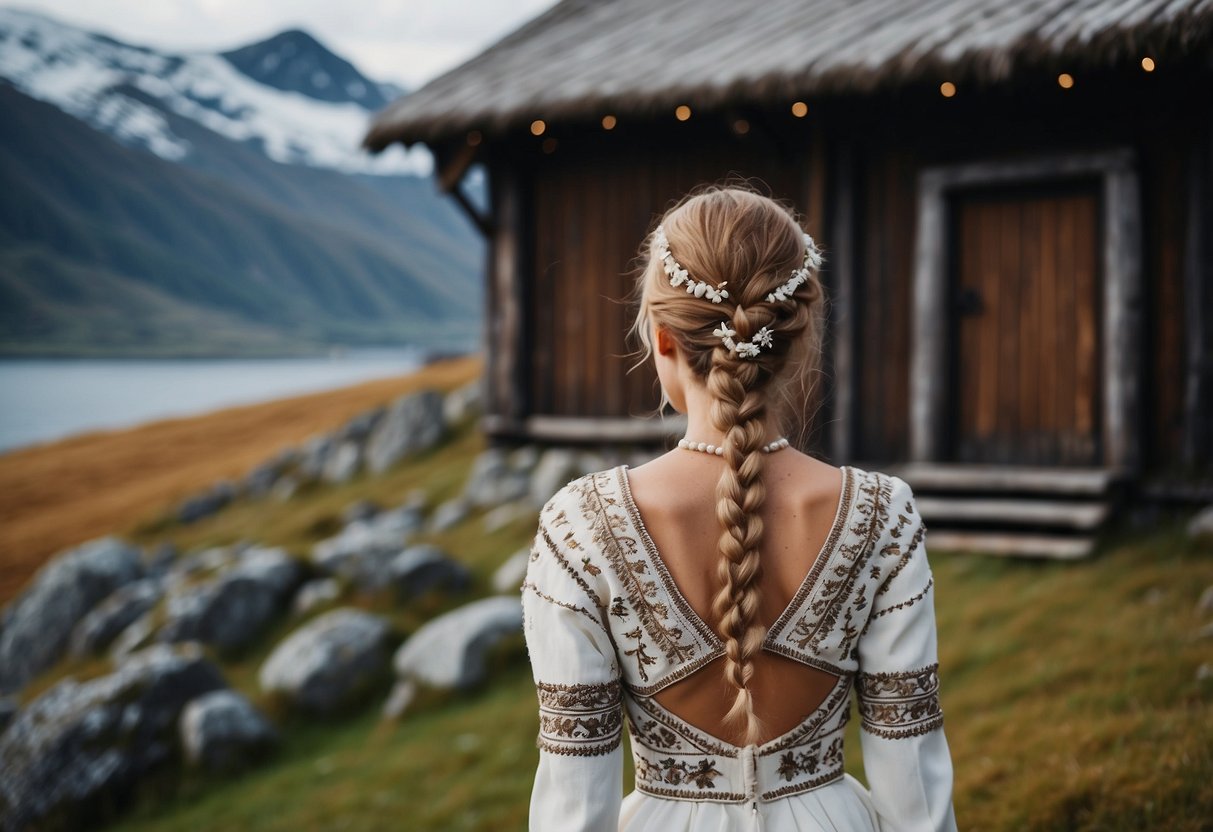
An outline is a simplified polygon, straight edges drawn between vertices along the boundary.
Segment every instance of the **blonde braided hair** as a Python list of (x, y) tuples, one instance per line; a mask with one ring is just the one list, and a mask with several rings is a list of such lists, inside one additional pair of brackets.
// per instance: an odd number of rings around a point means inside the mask
[[(804, 236), (790, 209), (747, 188), (712, 186), (690, 195), (666, 213), (660, 224), (679, 264), (696, 279), (718, 285), (727, 281), (729, 299), (719, 306), (670, 285), (650, 235), (642, 253), (647, 263), (637, 282), (639, 309), (631, 331), (641, 345), (641, 363), (652, 355), (649, 324), (661, 324), (671, 333), (697, 378), (703, 379), (712, 397), (711, 421), (722, 434), (725, 466), (716, 487), (716, 513), (721, 529), (717, 570), (718, 588), (711, 608), (725, 646), (724, 676), (737, 693), (725, 721), (743, 725), (747, 744), (756, 743), (764, 729), (754, 710), (750, 686), (754, 658), (761, 649), (767, 628), (758, 620), (763, 526), (760, 511), (766, 496), (763, 478), (764, 421), (770, 411), (783, 423), (791, 416), (801, 417), (817, 377), (825, 296), (815, 270), (788, 301), (767, 298), (805, 258)], [(772, 348), (746, 359), (729, 350), (711, 330), (727, 312), (740, 342), (767, 326), (775, 333)], [(770, 393), (773, 381), (800, 380), (800, 391), (785, 383), (775, 385), (782, 399)]]

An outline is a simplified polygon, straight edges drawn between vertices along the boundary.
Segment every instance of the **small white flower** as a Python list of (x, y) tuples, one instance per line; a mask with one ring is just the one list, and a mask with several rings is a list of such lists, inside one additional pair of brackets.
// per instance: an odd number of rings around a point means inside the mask
[(765, 326), (758, 331), (752, 339), (754, 343), (763, 347), (770, 348), (773, 343), (773, 334), (769, 328)]
[(759, 354), (759, 348), (756, 344), (748, 342), (744, 342), (735, 346), (738, 355), (744, 358), (751, 358)]
[(722, 322), (720, 326), (713, 331), (713, 335), (722, 338), (730, 338), (736, 335), (736, 331), (728, 327), (727, 322)]

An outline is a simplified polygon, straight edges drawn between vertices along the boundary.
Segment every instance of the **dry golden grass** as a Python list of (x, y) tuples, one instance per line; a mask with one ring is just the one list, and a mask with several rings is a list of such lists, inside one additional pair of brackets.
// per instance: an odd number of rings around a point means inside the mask
[(160, 421), (121, 431), (92, 433), (0, 455), (0, 605), (14, 597), (50, 554), (97, 536), (126, 529), (165, 511), (183, 498), (221, 479), (241, 476), (275, 452), (332, 429), (358, 413), (425, 386), (449, 390), (473, 379), (482, 371), (480, 358), (466, 357), (440, 361), (406, 376), (368, 382), (346, 388), (223, 410), (201, 416)]

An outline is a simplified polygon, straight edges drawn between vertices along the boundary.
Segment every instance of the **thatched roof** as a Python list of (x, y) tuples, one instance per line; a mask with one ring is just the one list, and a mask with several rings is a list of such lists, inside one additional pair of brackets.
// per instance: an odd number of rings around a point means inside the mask
[(553, 120), (651, 112), (686, 103), (704, 108), (737, 101), (783, 100), (816, 94), (857, 93), (929, 79), (984, 83), (1012, 78), (1020, 67), (1064, 61), (1083, 67), (1138, 61), (1147, 52), (1161, 62), (1210, 49), (1213, 26), (1213, 0), (760, 0), (565, 0), (472, 59), (385, 108), (364, 141), (375, 151), (393, 142), (437, 141), (472, 129), (503, 130), (541, 118)]

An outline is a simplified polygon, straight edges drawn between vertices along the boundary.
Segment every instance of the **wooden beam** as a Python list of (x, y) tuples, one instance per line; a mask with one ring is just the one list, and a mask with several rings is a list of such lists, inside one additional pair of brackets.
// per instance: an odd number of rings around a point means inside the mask
[(849, 141), (838, 141), (834, 169), (834, 210), (830, 218), (830, 246), (827, 250), (827, 270), (833, 279), (833, 299), (831, 311), (833, 366), (832, 452), (835, 462), (851, 461), (854, 451), (855, 406), (858, 378), (855, 350), (856, 344), (855, 279), (855, 207), (856, 169)]
[(444, 193), (451, 193), (455, 191), (478, 155), (479, 146), (474, 146), (463, 143), (452, 153), (435, 151), (435, 157), (438, 164), (438, 173), (437, 180), (440, 190)]
[(1184, 466), (1196, 469), (1213, 464), (1213, 382), (1213, 282), (1213, 242), (1208, 231), (1213, 225), (1213, 119), (1210, 119), (1202, 137), (1196, 141), (1188, 159), (1187, 182), (1187, 215), (1183, 259), (1183, 296), (1185, 336), (1185, 377), (1183, 429), (1181, 455)]
[(490, 290), (487, 294), (486, 322), (488, 327), (488, 394), (486, 413), (506, 418), (520, 418), (529, 408), (527, 377), (526, 326), (525, 310), (529, 237), (529, 227), (526, 220), (527, 208), (522, 181), (517, 167), (507, 161), (494, 166), (490, 191), (497, 219), (496, 230), (490, 239)]

